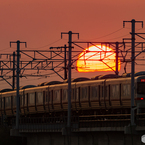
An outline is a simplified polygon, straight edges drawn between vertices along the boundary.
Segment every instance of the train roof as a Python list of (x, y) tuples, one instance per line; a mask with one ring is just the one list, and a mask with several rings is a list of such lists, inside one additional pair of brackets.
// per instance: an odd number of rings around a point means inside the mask
[[(131, 77), (119, 77), (121, 78), (111, 79), (107, 79), (106, 82), (113, 82), (111, 83), (116, 82), (127, 81), (131, 82)], [(145, 82), (145, 75), (138, 75), (140, 76), (135, 76), (134, 78), (135, 82), (141, 82), (142, 79), (142, 82)]]
[(78, 78), (72, 79), (72, 82), (77, 82), (91, 80), (88, 78), (84, 77), (80, 77)]
[(131, 73), (124, 73), (123, 72), (122, 77), (130, 77), (131, 75)]
[(39, 83), (38, 86), (45, 86), (43, 85), (47, 82), (41, 82), (43, 83)]
[(46, 85), (53, 85), (58, 84), (62, 84), (64, 82), (56, 81), (52, 81), (44, 83), (44, 87)]
[[(66, 79), (62, 82), (64, 83), (68, 83), (68, 79)], [(71, 82), (73, 79), (72, 77)]]
[[(87, 81), (91, 79), (84, 77), (80, 77), (78, 78), (73, 78), (72, 77), (71, 82), (76, 82)], [(65, 82), (63, 83), (68, 83), (68, 79), (67, 79), (63, 81)]]
[(24, 89), (36, 87), (35, 85), (28, 85), (24, 86), (21, 86), (20, 89)]
[[(136, 76), (145, 75), (145, 71), (142, 71), (134, 73), (135, 78)], [(122, 77), (131, 77), (131, 73), (124, 73), (123, 72)]]
[(145, 71), (143, 71), (135, 73), (135, 76), (145, 75)]
[(13, 91), (12, 89), (2, 89), (1, 91), (0, 89), (0, 93), (6, 92)]
[(106, 75), (102, 75), (97, 78), (100, 79), (105, 79), (116, 78), (120, 78), (121, 76), (114, 74), (108, 74)]
[(98, 77), (102, 75), (97, 75), (93, 77), (92, 76), (91, 80), (98, 80), (100, 78)]

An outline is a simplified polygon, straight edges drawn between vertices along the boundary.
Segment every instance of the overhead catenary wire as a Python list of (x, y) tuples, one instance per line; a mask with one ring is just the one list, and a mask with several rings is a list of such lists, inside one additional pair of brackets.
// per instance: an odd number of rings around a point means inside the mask
[(100, 37), (96, 38), (97, 39), (103, 38), (111, 35), (117, 32), (118, 32), (124, 28), (121, 28), (113, 32)]
[[(124, 28), (119, 28), (121, 29), (118, 29), (115, 31), (102, 36), (96, 38), (90, 39), (88, 40), (95, 40), (99, 39), (104, 38), (118, 32), (122, 30)], [(80, 38), (80, 40), (81, 40), (81, 39)]]
[[(33, 79), (32, 78), (31, 79), (27, 79), (24, 77), (20, 79), (20, 83), (22, 87), (24, 84), (28, 84), (27, 82), (31, 82), (32, 85), (32, 82), (33, 82), (33, 84), (36, 84), (36, 82), (37, 82), (38, 85), (40, 82), (44, 82), (47, 81), (46, 78), (44, 79), (44, 77), (40, 77), (39, 78), (37, 77), (37, 78), (33, 78)], [(2, 85), (0, 85), (1, 88), (9, 88), (10, 86), (8, 86), (7, 84), (2, 84)], [(54, 73), (52, 74), (51, 79), (50, 79), (50, 77), (48, 77), (48, 81), (51, 81), (52, 80), (52, 78), (55, 78), (56, 79), (57, 75), (53, 76), (53, 74), (56, 74)], [(11, 78), (7, 78), (7, 80), (10, 80)], [(2, 81), (3, 82), (4, 80), (0, 80), (0, 82)], [(57, 80), (58, 80), (58, 77)], [(60, 81), (62, 81), (60, 80)], [(35, 81), (37, 81), (35, 82)], [(25, 80), (24, 79), (25, 79)]]
[(10, 50), (15, 49), (17, 48), (11, 47), (12, 48), (8, 47), (6, 48), (0, 49), (0, 53), (2, 50), (2, 54), (4, 52), (13, 52), (11, 51), (4, 51), (9, 49)]
[(53, 45), (51, 44), (55, 44), (55, 43), (60, 41), (62, 39), (59, 39), (51, 43), (47, 44), (46, 45), (34, 48), (28, 48), (27, 46), (27, 49), (39, 49), (47, 47)]

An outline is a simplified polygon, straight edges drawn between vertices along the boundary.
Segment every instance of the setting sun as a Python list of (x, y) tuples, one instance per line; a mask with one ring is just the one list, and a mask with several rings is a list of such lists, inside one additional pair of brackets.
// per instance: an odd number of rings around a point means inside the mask
[[(112, 71), (114, 70), (115, 72), (116, 62), (116, 55), (114, 50), (113, 49), (103, 45), (102, 46), (100, 45), (95, 45), (97, 46), (92, 46), (88, 48), (87, 48), (81, 53), (80, 54), (77, 61), (77, 68), (78, 72), (87, 72), (104, 71)], [(120, 60), (118, 57), (118, 70), (120, 70)]]

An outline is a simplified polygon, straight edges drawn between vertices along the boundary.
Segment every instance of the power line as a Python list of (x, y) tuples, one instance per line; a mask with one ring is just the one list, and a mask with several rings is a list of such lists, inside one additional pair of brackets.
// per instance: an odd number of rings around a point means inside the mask
[(61, 40), (62, 39), (59, 39), (55, 41), (46, 45), (40, 47), (34, 48), (27, 48), (30, 49), (38, 49), (47, 47)]
[[(0, 51), (7, 50), (8, 49), (12, 49), (10, 48), (14, 49), (16, 48), (12, 47), (11, 48), (9, 47), (6, 48), (0, 49)], [(9, 51), (4, 51), (7, 52)]]
[(89, 40), (94, 40), (106, 37), (111, 35), (123, 29), (124, 28), (121, 28), (111, 33), (107, 34), (106, 35), (95, 38)]
[(112, 38), (110, 39), (106, 39), (109, 40), (113, 40), (124, 37), (129, 35), (131, 34), (127, 34), (117, 37)]
[(97, 39), (103, 38), (111, 35), (123, 29), (124, 28), (121, 28), (113, 32), (103, 36), (96, 38)]

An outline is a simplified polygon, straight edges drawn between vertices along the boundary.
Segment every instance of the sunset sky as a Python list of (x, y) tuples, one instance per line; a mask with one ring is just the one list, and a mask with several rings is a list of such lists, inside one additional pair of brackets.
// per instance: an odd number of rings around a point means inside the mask
[[(129, 37), (130, 39), (131, 24), (127, 23), (125, 28), (123, 28), (123, 21), (130, 21), (134, 19), (138, 21), (145, 21), (145, 0), (107, 0), (69, 0), (6, 0), (0, 0), (0, 49), (0, 53), (11, 53), (16, 50), (16, 45), (13, 45), (11, 49), (9, 46), (9, 42), (18, 40), (27, 42), (27, 50), (32, 49), (43, 50), (43, 49), (47, 50), (51, 46), (61, 46), (68, 43), (68, 36), (63, 36), (63, 39), (61, 41), (61, 32), (66, 32), (71, 31), (80, 34), (80, 40), (87, 41), (112, 41), (110, 42), (122, 41), (122, 37)], [(28, 79), (21, 80), (21, 85), (26, 84), (30, 84), (32, 81), (36, 84), (45, 80), (46, 79), (42, 79), (33, 78), (28, 81)], [(142, 30), (140, 24), (136, 24), (136, 32), (145, 32), (145, 26)], [(82, 73), (79, 74), (76, 70), (75, 72), (74, 70), (73, 77), (82, 76)], [(56, 75), (59, 79), (59, 77), (55, 74), (47, 81), (56, 79)], [(99, 73), (89, 73), (90, 77), (94, 76)], [(74, 34), (73, 40), (77, 40), (77, 38)], [(2, 87), (2, 82), (0, 82), (0, 87)], [(22, 44), (21, 49), (25, 48)], [(120, 74), (122, 74), (123, 70), (121, 70)], [(83, 76), (87, 76), (84, 73)]]

